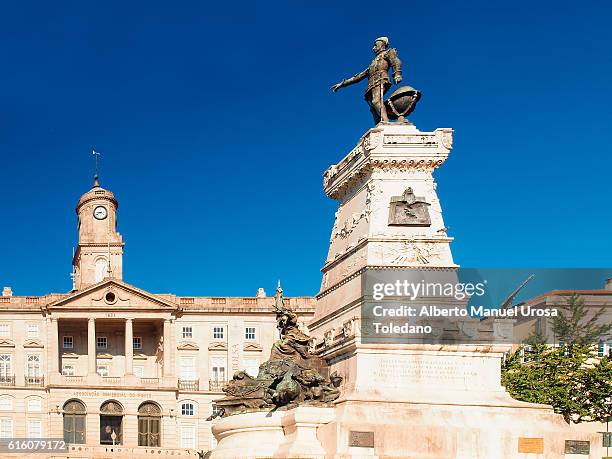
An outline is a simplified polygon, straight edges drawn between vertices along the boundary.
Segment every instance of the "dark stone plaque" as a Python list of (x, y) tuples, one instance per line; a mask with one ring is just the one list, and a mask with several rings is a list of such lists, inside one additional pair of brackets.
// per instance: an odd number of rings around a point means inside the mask
[(608, 447), (608, 448), (612, 447), (612, 433), (610, 432), (603, 432), (602, 441), (603, 439), (602, 446), (604, 447)]
[(566, 440), (565, 443), (565, 454), (577, 454), (590, 455), (590, 441)]
[(411, 187), (405, 190), (402, 196), (395, 196), (391, 197), (388, 224), (399, 226), (413, 226), (426, 227), (431, 225), (431, 222), (428, 209), (429, 203), (425, 202), (423, 197), (416, 197)]
[(374, 432), (354, 431), (349, 431), (349, 447), (359, 447), (374, 448)]
[(544, 438), (540, 438), (518, 437), (518, 453), (531, 453), (542, 454), (544, 451)]

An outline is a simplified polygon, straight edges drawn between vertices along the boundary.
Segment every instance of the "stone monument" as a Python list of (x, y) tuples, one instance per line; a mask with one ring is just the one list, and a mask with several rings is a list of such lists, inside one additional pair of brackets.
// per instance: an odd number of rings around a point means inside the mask
[[(512, 324), (503, 319), (485, 323), (471, 318), (446, 323), (442, 334), (445, 338), (433, 343), (374, 339), (366, 305), (373, 299), (368, 290), (370, 272), (393, 276), (414, 275), (420, 279), (441, 277), (457, 283), (457, 266), (454, 261), (433, 174), (449, 158), (454, 132), (449, 128), (421, 131), (405, 118), (414, 108), (421, 93), (408, 86), (397, 89), (386, 102), (383, 98), (391, 84), (388, 72), (392, 70), (394, 83), (402, 81), (401, 62), (385, 36), (374, 43), (375, 58), (366, 70), (331, 87), (334, 91), (367, 78), (366, 100), (377, 124), (366, 132), (346, 155), (323, 174), (325, 194), (338, 202), (314, 318), (308, 326), (311, 337), (291, 327), (290, 314), (282, 308), (282, 296), (278, 293), (276, 307), (281, 340), (273, 347), (270, 361), (263, 364), (256, 378), (239, 371), (225, 389), (227, 397), (216, 402), (225, 409), (224, 416), (212, 429), (219, 442), (212, 458), (246, 457), (468, 459), (553, 459), (575, 457), (565, 454), (567, 441), (590, 442), (590, 454), (580, 458), (601, 458), (601, 438), (573, 430), (549, 406), (514, 401), (501, 386), (501, 361), (509, 349)], [(300, 376), (312, 369), (312, 387)], [(435, 298), (442, 304), (453, 306), (446, 298)]]
[[(400, 274), (419, 271), (421, 277), (444, 275), (456, 281), (457, 266), (453, 259), (450, 246), (453, 239), (447, 232), (433, 174), (448, 158), (453, 144), (453, 131), (449, 127), (422, 132), (404, 118), (392, 123), (385, 120), (383, 93), (390, 86), (386, 68), (392, 66), (396, 76), (400, 68), (395, 51), (389, 66), (379, 64), (389, 39), (377, 39), (374, 49), (377, 57), (366, 71), (333, 87), (333, 91), (368, 76), (370, 82), (365, 96), (379, 124), (367, 131), (344, 157), (325, 171), (323, 181), (325, 194), (338, 202), (314, 318), (309, 324), (315, 350), (343, 380), (340, 397), (335, 403), (334, 419), (317, 430), (327, 457), (389, 457), (421, 459), (476, 458), (564, 458), (566, 440), (591, 441), (591, 457), (598, 457), (601, 438), (572, 430), (549, 406), (516, 401), (509, 396), (501, 384), (501, 361), (509, 350), (512, 324), (505, 320), (494, 320), (492, 326), (472, 319), (456, 323), (453, 332), (457, 339), (449, 343), (421, 344), (368, 340), (371, 330), (365, 323), (364, 306), (370, 299), (364, 290), (369, 270)], [(381, 83), (379, 92), (372, 92), (372, 79)], [(373, 103), (368, 97), (381, 98), (381, 104)]]

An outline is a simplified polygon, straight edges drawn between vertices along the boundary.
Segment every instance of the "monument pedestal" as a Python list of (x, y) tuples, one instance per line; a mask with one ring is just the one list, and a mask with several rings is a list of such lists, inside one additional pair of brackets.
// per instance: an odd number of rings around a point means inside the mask
[(276, 458), (297, 458), (320, 459), (327, 457), (324, 449), (317, 437), (317, 429), (334, 419), (334, 409), (308, 406), (300, 407), (285, 411), (263, 411), (233, 415), (222, 419), (217, 423), (213, 425), (212, 431), (218, 441), (216, 448), (212, 452), (211, 459)]
[(453, 344), (415, 344), (373, 341), (364, 322), (364, 304), (371, 299), (364, 290), (368, 270), (375, 269), (390, 273), (414, 272), (439, 273), (452, 278), (457, 270), (450, 249), (451, 238), (447, 234), (432, 172), (448, 158), (452, 144), (452, 129), (438, 129), (432, 132), (420, 132), (413, 124), (380, 124), (366, 133), (346, 157), (324, 173), (325, 194), (339, 202), (331, 237), (328, 257), (322, 269), (323, 277), (314, 318), (309, 325), (313, 347), (343, 379), (340, 398), (336, 402), (334, 419), (317, 430), (327, 458), (372, 457), (426, 459), (502, 459), (542, 459), (565, 458), (565, 440), (590, 441), (590, 454), (582, 458), (601, 458), (601, 437), (575, 431), (548, 406), (521, 402), (512, 399), (501, 385), (501, 361), (511, 347), (510, 340), (498, 345), (495, 339), (478, 341), (469, 338), (484, 336), (508, 338), (512, 325), (504, 320), (469, 325), (457, 324), (456, 331), (460, 339)]

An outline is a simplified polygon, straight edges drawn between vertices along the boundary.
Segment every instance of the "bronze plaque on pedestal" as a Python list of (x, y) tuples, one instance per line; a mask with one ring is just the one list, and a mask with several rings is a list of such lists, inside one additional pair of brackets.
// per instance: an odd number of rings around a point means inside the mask
[(565, 454), (577, 454), (590, 455), (590, 441), (565, 440)]
[(539, 438), (519, 437), (518, 442), (518, 453), (533, 453), (542, 454), (544, 451), (544, 438)]
[(349, 431), (349, 447), (359, 447), (374, 448), (374, 432), (354, 431)]

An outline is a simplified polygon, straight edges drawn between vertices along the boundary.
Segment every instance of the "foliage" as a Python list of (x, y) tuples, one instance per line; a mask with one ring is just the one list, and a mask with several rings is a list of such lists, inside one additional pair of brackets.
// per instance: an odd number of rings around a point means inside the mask
[(596, 343), (612, 329), (612, 323), (600, 323), (602, 315), (605, 313), (606, 306), (601, 307), (592, 317), (586, 320), (588, 309), (585, 305), (583, 299), (578, 295), (574, 294), (567, 298), (566, 305), (561, 306), (557, 306), (558, 316), (552, 318), (552, 329), (557, 339), (567, 343), (585, 344)]
[(572, 344), (555, 347), (540, 344), (532, 347), (524, 362), (523, 349), (517, 350), (504, 364), (502, 375), (502, 382), (513, 398), (528, 402), (552, 405), (556, 412), (562, 414), (567, 422), (599, 421), (604, 422), (612, 413), (612, 363), (609, 357), (595, 360), (596, 354), (592, 346)]
[(595, 343), (610, 330), (611, 324), (598, 324), (603, 313), (603, 308), (590, 319), (586, 318), (587, 312), (582, 299), (575, 295), (569, 297), (565, 306), (558, 308), (559, 315), (551, 320), (554, 334), (563, 344), (557, 347), (546, 345), (544, 337), (540, 334), (534, 334), (527, 339), (524, 346), (507, 358), (502, 369), (502, 382), (512, 397), (522, 401), (552, 405), (556, 412), (562, 414), (567, 422), (606, 421), (612, 414), (612, 361), (609, 355), (598, 359)]

